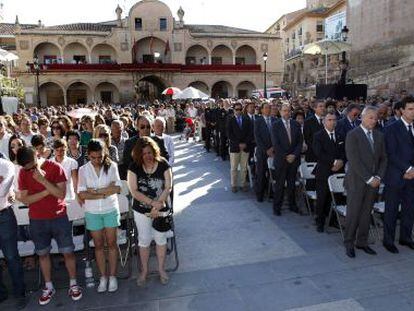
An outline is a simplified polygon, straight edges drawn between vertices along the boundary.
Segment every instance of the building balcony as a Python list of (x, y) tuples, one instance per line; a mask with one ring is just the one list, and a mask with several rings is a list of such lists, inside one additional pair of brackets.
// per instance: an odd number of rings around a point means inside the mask
[(214, 72), (261, 72), (261, 65), (221, 65), (217, 64), (213, 65), (197, 65), (191, 64), (191, 65), (159, 63), (145, 63), (129, 64), (125, 63), (123, 64), (56, 64), (42, 65), (42, 72), (46, 73), (61, 72), (126, 72), (147, 71), (176, 72), (191, 73)]

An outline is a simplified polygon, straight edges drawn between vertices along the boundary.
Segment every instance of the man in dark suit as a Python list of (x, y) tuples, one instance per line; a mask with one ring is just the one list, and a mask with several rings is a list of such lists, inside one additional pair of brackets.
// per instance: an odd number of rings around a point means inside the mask
[(250, 118), (242, 114), (242, 107), (241, 103), (236, 103), (234, 106), (234, 115), (229, 118), (227, 124), (230, 154), (231, 178), (231, 182), (232, 192), (234, 193), (238, 191), (238, 168), (240, 164), (240, 177), (241, 179), (240, 184), (244, 192), (248, 191), (248, 187), (246, 183), (247, 168), (249, 156), (249, 148), (253, 140), (253, 130)]
[(305, 142), (308, 147), (305, 156), (305, 162), (315, 162), (317, 160), (313, 151), (312, 144), (313, 138), (315, 133), (323, 129), (323, 119), (326, 113), (326, 107), (324, 101), (319, 101), (315, 103), (314, 110), (314, 115), (305, 120), (303, 131), (303, 134)]
[(373, 206), (376, 199), (381, 181), (384, 177), (387, 164), (387, 155), (385, 149), (384, 135), (378, 130), (374, 129), (378, 121), (377, 108), (372, 106), (366, 106), (362, 113), (362, 122), (359, 127), (349, 132), (346, 138), (346, 144), (345, 148), (348, 161), (348, 169), (345, 177), (344, 184), (347, 191), (347, 206), (345, 236), (344, 242), (346, 249), (346, 255), (352, 258), (356, 256), (354, 247), (361, 249), (368, 254), (375, 256), (376, 252), (368, 246), (368, 240), (370, 224), (370, 219)]
[(264, 102), (261, 107), (262, 116), (256, 117), (254, 128), (254, 135), (256, 143), (256, 172), (255, 187), (256, 197), (258, 202), (263, 202), (264, 193), (266, 188), (267, 181), (266, 177), (266, 173), (268, 169), (267, 161), (268, 157), (273, 157), (273, 148), (271, 138), (271, 133), (272, 125), (276, 118), (270, 116), (270, 106), (268, 102)]
[(336, 131), (346, 138), (348, 132), (353, 129), (359, 126), (361, 122), (357, 119), (360, 113), (360, 106), (356, 104), (349, 104), (345, 111), (346, 116), (340, 120), (338, 121)]
[(345, 144), (344, 139), (340, 134), (335, 131), (337, 121), (335, 113), (329, 112), (324, 119), (324, 128), (314, 135), (312, 148), (317, 159), (317, 164), (313, 172), (316, 180), (316, 192), (317, 196), (316, 205), (316, 216), (317, 232), (323, 232), (324, 230), (325, 220), (329, 213), (331, 201), (331, 197), (327, 180), (329, 176), (343, 172), (345, 157)]
[(216, 132), (217, 130), (216, 138), (218, 138), (218, 144), (219, 156), (221, 156), (223, 161), (227, 160), (228, 152), (228, 143), (227, 128), (226, 128), (229, 116), (231, 115), (231, 112), (229, 108), (229, 104), (227, 100), (223, 100), (219, 103), (221, 103), (221, 107), (217, 110), (216, 121)]
[(401, 206), (400, 227), (400, 232), (399, 243), (414, 250), (414, 243), (412, 237), (412, 232), (414, 220), (414, 133), (413, 129), (414, 113), (414, 97), (409, 96), (402, 99), (402, 117), (398, 120), (388, 126), (385, 131), (385, 140), (388, 159), (388, 165), (384, 181), (386, 190), (385, 195), (384, 234), (383, 246), (392, 253), (399, 253), (394, 244), (396, 224), (398, 216), (399, 207)]
[(387, 126), (391, 124), (396, 121), (400, 120), (400, 119), (402, 115), (402, 111), (401, 106), (402, 108), (402, 103), (400, 100), (393, 105), (393, 115), (390, 117), (388, 121)]
[(128, 168), (130, 163), (132, 163), (132, 151), (136, 143), (140, 137), (149, 136), (155, 141), (160, 149), (161, 156), (165, 158), (168, 162), (169, 158), (169, 155), (164, 143), (163, 139), (155, 136), (151, 136), (151, 127), (150, 120), (145, 116), (139, 116), (136, 120), (136, 127), (138, 134), (132, 137), (125, 142), (124, 150), (123, 155), (123, 164), (119, 170), (121, 180), (126, 180)]
[(214, 107), (211, 103), (209, 107), (208, 105), (205, 110), (205, 119), (206, 123), (205, 132), (205, 148), (207, 152), (210, 152), (211, 146), (211, 138), (213, 134), (213, 131), (215, 127), (215, 121), (216, 123), (215, 116)]
[(384, 132), (386, 125), (387, 127), (388, 119), (388, 106), (384, 104), (380, 104), (378, 108), (378, 121), (376, 127), (376, 129), (381, 130), (379, 131)]
[(291, 109), (289, 104), (283, 104), (280, 111), (281, 119), (280, 119), (273, 123), (272, 128), (271, 136), (274, 152), (275, 181), (273, 209), (275, 215), (280, 216), (281, 214), (281, 208), (283, 203), (285, 183), (287, 184), (287, 190), (289, 203), (291, 211), (298, 213), (299, 212), (295, 198), (295, 183), (297, 171), (300, 164), (300, 157), (303, 141), (303, 136), (301, 132), (300, 125), (295, 121), (290, 119)]

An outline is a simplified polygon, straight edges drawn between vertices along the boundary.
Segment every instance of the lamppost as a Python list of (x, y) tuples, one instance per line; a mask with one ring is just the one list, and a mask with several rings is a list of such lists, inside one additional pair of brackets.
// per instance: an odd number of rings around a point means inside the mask
[(33, 61), (33, 63), (30, 63), (28, 60), (26, 64), (27, 72), (33, 74), (35, 77), (36, 84), (37, 90), (37, 104), (38, 108), (42, 108), (41, 107), (40, 90), (39, 77), (41, 70), (41, 66), (39, 65), (39, 61), (37, 55), (35, 55)]
[[(346, 77), (347, 75), (348, 67), (348, 63), (346, 59), (346, 51), (343, 51), (342, 53), (341, 68), (341, 76), (339, 82), (340, 85), (345, 85), (347, 81)], [(348, 39), (349, 28), (346, 25), (342, 28), (341, 33), (341, 38), (343, 42), (346, 42)]]
[(268, 55), (266, 51), (263, 55), (264, 67), (264, 98), (268, 99), (267, 98), (267, 63)]

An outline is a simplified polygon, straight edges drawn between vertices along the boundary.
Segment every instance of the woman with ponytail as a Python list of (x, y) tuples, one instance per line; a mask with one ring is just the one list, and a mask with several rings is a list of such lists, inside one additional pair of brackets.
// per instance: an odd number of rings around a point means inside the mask
[[(120, 224), (120, 220), (119, 207), (117, 195), (121, 190), (121, 181), (119, 175), (117, 165), (110, 158), (105, 144), (100, 140), (92, 139), (88, 144), (87, 151), (89, 162), (80, 168), (79, 172), (78, 191), (79, 197), (84, 200), (86, 228), (91, 232), (95, 247), (95, 254), (97, 265), (101, 275), (99, 285), (97, 290), (100, 294), (106, 291), (114, 292), (118, 289), (116, 275), (118, 255), (117, 240), (117, 228)], [(106, 270), (106, 260), (104, 250), (105, 241), (108, 248), (109, 274)]]

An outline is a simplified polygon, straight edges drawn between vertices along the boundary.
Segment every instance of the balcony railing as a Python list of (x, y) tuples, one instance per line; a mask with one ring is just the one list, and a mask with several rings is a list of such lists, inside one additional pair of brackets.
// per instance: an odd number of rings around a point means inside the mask
[(123, 72), (146, 71), (163, 71), (195, 73), (196, 72), (261, 72), (261, 65), (189, 65), (177, 64), (155, 63), (138, 63), (136, 64), (56, 64), (44, 65), (41, 71), (46, 72)]

